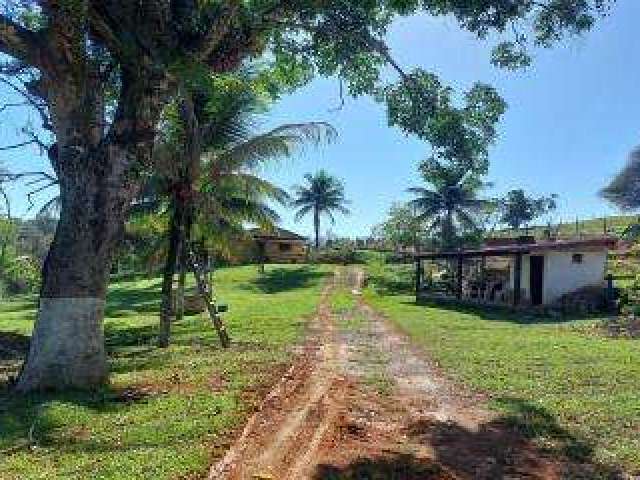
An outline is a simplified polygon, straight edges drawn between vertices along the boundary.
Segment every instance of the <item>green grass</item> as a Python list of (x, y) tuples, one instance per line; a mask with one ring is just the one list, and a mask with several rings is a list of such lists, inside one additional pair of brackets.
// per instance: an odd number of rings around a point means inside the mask
[(345, 289), (338, 289), (332, 293), (330, 300), (330, 305), (332, 313), (339, 315), (349, 312), (355, 308), (356, 304), (355, 297), (351, 293), (351, 292)]
[(370, 288), (365, 293), (366, 300), (390, 318), (456, 379), (479, 391), (488, 393), (491, 399), (490, 406), (502, 413), (504, 420), (513, 424), (538, 444), (553, 453), (601, 465), (601, 478), (608, 478), (612, 471), (607, 466), (620, 465), (633, 472), (640, 471), (640, 342), (631, 340), (615, 340), (585, 333), (586, 320), (562, 324), (536, 323), (512, 314), (418, 306), (410, 295), (386, 295)]
[[(227, 351), (220, 348), (215, 333), (205, 316), (192, 316), (174, 324), (171, 347), (163, 350), (156, 347), (160, 284), (158, 279), (120, 282), (110, 287), (105, 328), (112, 373), (112, 385), (98, 392), (38, 395), (17, 398), (0, 391), (0, 479), (167, 479), (200, 477), (215, 458), (223, 453), (237, 428), (241, 426), (266, 387), (277, 377), (290, 357), (291, 347), (303, 335), (307, 321), (317, 306), (326, 269), (319, 267), (271, 267), (260, 277), (255, 267), (221, 269), (215, 276), (219, 297), (230, 305), (230, 312), (224, 317), (235, 345)], [(22, 298), (0, 305), (0, 338), (24, 340), (31, 330), (35, 312), (32, 299)], [(0, 363), (12, 369), (16, 361)]]

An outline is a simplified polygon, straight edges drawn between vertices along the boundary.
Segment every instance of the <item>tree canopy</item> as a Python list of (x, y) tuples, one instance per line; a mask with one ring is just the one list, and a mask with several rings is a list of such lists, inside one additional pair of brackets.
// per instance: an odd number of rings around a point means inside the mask
[(516, 189), (508, 192), (500, 202), (501, 212), (500, 222), (518, 230), (523, 225), (527, 225), (532, 221), (549, 212), (556, 209), (556, 205), (557, 195), (545, 196), (536, 198), (529, 196), (521, 189)]
[(636, 147), (629, 156), (627, 163), (623, 168), (611, 181), (606, 187), (601, 190), (601, 196), (622, 210), (635, 210), (640, 208), (640, 147)]
[(427, 233), (427, 223), (424, 218), (420, 218), (416, 209), (405, 203), (394, 203), (389, 210), (388, 215), (386, 220), (373, 228), (373, 236), (380, 239), (394, 247), (406, 247), (411, 246), (417, 249), (419, 245), (424, 244)]
[[(453, 91), (441, 83), (437, 76), (422, 69), (406, 71), (394, 59), (383, 39), (394, 18), (422, 12), (434, 16), (453, 15), (462, 27), (482, 38), (494, 31), (499, 39), (492, 57), (494, 64), (511, 67), (525, 65), (530, 61), (529, 52), (532, 46), (548, 46), (569, 34), (575, 34), (590, 29), (598, 15), (605, 14), (614, 0), (388, 0), (352, 2), (345, 0), (300, 0), (296, 1), (266, 0), (235, 1), (149, 0), (142, 2), (124, 2), (108, 0), (69, 0), (56, 2), (42, 1), (0, 1), (0, 51), (17, 60), (20, 65), (5, 69), (5, 73), (26, 73), (31, 66), (41, 72), (27, 91), (35, 98), (48, 98), (47, 83), (58, 78), (70, 79), (80, 93), (88, 87), (111, 86), (115, 106), (110, 120), (115, 123), (127, 107), (123, 100), (131, 100), (142, 92), (128, 91), (131, 81), (148, 76), (158, 90), (174, 80), (180, 71), (209, 69), (215, 72), (233, 71), (247, 60), (262, 57), (274, 66), (276, 74), (264, 79), (266, 86), (295, 88), (317, 75), (337, 76), (345, 82), (350, 95), (373, 94), (388, 104), (389, 123), (429, 141), (446, 155), (468, 156), (470, 151), (484, 150), (493, 137), (495, 124), (505, 106), (490, 86), (477, 84), (465, 96), (464, 106), (457, 107)], [(380, 67), (387, 63), (398, 72), (399, 82), (390, 85), (380, 76)], [(95, 77), (93, 85), (87, 85), (89, 77)]]

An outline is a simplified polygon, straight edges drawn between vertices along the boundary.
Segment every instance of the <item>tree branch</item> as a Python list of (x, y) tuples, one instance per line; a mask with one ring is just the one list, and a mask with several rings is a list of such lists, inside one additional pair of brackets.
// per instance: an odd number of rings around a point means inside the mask
[(17, 149), (28, 145), (36, 143), (34, 140), (31, 140), (27, 141), (16, 144), (3, 147), (0, 147), (0, 151), (6, 151), (14, 149)]
[(34, 202), (32, 197), (37, 194), (52, 187), (57, 185), (58, 183), (56, 180), (55, 182), (51, 182), (42, 186), (39, 187), (31, 191), (27, 194), (27, 199), (29, 204), (28, 209), (29, 210), (35, 206), (35, 202)]
[(41, 53), (42, 45), (39, 34), (26, 29), (15, 22), (5, 15), (0, 14), (0, 52), (19, 60), (34, 67), (41, 67)]
[(2, 188), (0, 188), (0, 193), (2, 196), (4, 200), (7, 213), (7, 219), (11, 221), (11, 211), (10, 200), (6, 191)]
[(0, 106), (0, 113), (10, 108), (22, 107), (23, 106), (29, 105), (29, 103), (27, 102), (21, 102), (19, 103), (10, 103), (4, 104)]
[(39, 114), (41, 118), (42, 122), (42, 126), (44, 129), (51, 130), (51, 124), (48, 116), (46, 110), (46, 105), (38, 99), (32, 95), (25, 89), (23, 89), (13, 83), (7, 79), (0, 75), (0, 83), (3, 83), (9, 87), (17, 93), (24, 97), (30, 105), (34, 107)]

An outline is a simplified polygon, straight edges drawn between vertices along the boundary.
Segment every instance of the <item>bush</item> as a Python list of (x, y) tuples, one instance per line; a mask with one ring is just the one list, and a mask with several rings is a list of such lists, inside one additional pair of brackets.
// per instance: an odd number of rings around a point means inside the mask
[(367, 263), (368, 285), (373, 288), (378, 292), (384, 294), (411, 294), (415, 292), (415, 272), (413, 264), (393, 264), (388, 262), (388, 258), (384, 256), (378, 256), (377, 258), (373, 258)]
[(352, 247), (348, 246), (332, 249), (327, 249), (317, 252), (313, 251), (309, 253), (309, 261), (312, 263), (335, 264), (343, 265), (360, 264), (366, 263), (362, 252), (356, 250)]
[(4, 269), (2, 281), (6, 282), (6, 289), (8, 293), (15, 294), (34, 292), (39, 288), (41, 276), (41, 270), (39, 265), (35, 260), (30, 257), (23, 256), (12, 259)]

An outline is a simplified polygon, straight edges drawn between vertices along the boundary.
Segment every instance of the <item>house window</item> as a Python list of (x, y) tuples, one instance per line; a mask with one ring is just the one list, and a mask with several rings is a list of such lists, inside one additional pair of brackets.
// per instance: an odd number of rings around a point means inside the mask
[(579, 253), (572, 255), (572, 263), (575, 264), (582, 264), (583, 262), (583, 254)]
[(279, 251), (282, 252), (290, 252), (292, 249), (292, 245), (289, 243), (280, 243), (279, 246)]

